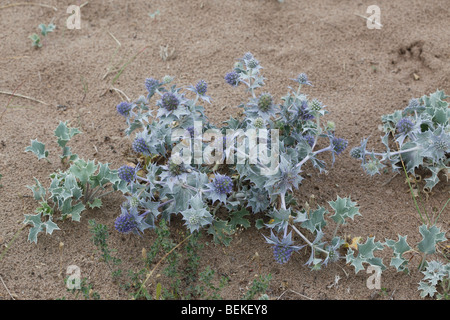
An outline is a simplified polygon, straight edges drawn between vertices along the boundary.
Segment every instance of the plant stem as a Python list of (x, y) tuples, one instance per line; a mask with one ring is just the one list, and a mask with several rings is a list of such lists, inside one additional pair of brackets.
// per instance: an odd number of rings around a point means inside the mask
[(290, 225), (297, 234), (313, 249), (315, 249), (328, 255), (329, 253), (329, 252), (320, 248), (316, 246), (307, 239), (293, 224), (291, 225)]
[(447, 205), (450, 201), (450, 197), (440, 211), (438, 215), (434, 221), (434, 224), (436, 224), (441, 214)]

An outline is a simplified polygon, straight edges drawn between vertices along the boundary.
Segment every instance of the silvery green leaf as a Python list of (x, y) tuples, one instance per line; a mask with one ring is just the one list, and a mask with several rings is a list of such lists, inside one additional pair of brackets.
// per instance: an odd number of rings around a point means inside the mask
[(64, 184), (64, 189), (68, 191), (67, 192), (68, 195), (64, 200), (70, 197), (71, 198), (75, 200), (79, 200), (82, 196), (82, 190), (79, 186), (75, 176), (73, 174), (69, 174), (65, 177)]
[(390, 265), (395, 267), (398, 271), (402, 271), (407, 270), (406, 265), (408, 264), (408, 260), (404, 259), (402, 255), (406, 252), (410, 251), (411, 249), (406, 240), (407, 240), (407, 236), (402, 237), (404, 236), (398, 235), (399, 239), (396, 243), (394, 240), (386, 239), (386, 245), (392, 249), (393, 249), (393, 254), (395, 255), (391, 258), (391, 262)]
[(86, 208), (84, 204), (80, 202), (74, 205), (73, 206), (72, 201), (71, 199), (67, 199), (67, 200), (63, 202), (62, 206), (59, 208), (63, 217), (66, 217), (70, 215), (72, 220), (75, 221), (79, 222), (81, 217), (81, 214)]
[(74, 161), (70, 168), (69, 167), (69, 171), (75, 175), (75, 176), (80, 182), (83, 185), (90, 181), (90, 177), (97, 171), (98, 165), (96, 165), (94, 161), (90, 160), (87, 163), (86, 161), (82, 159), (77, 159), (79, 160)]
[(49, 220), (47, 222), (43, 223), (44, 226), (46, 230), (47, 235), (48, 234), (52, 234), (54, 230), (60, 230), (60, 229), (49, 217)]
[(424, 276), (423, 280), (427, 281), (430, 285), (436, 286), (439, 282), (444, 280), (445, 277), (449, 278), (450, 274), (449, 273), (446, 269), (445, 265), (439, 261), (432, 260), (434, 261), (428, 261), (425, 271), (421, 271), (424, 275)]
[(276, 208), (272, 208), (274, 209), (267, 215), (271, 218), (271, 220), (266, 226), (272, 229), (273, 228), (278, 231), (283, 230), (288, 226), (290, 217), (291, 215), (291, 208), (286, 209), (282, 209), (282, 208), (278, 210)]
[(45, 188), (42, 187), (42, 185), (37, 178), (34, 178), (34, 179), (36, 183), (34, 186), (27, 186), (27, 188), (31, 189), (33, 193), (34, 199), (38, 201), (46, 199), (45, 198), (46, 192)]
[(322, 207), (318, 207), (318, 209), (310, 211), (308, 220), (304, 221), (301, 225), (302, 227), (307, 229), (312, 233), (314, 233), (322, 230), (322, 229), (326, 224), (326, 220), (325, 222), (324, 215), (329, 212), (324, 208)]
[(53, 23), (48, 24), (50, 25), (41, 24), (38, 26), (41, 31), (41, 33), (44, 37), (45, 36), (50, 32), (53, 32), (56, 27)]
[(341, 224), (345, 224), (345, 218), (349, 218), (353, 220), (355, 215), (361, 215), (357, 206), (356, 208), (356, 202), (352, 202), (349, 198), (341, 198), (338, 196), (336, 201), (330, 201), (329, 204), (332, 207), (335, 212), (335, 214), (331, 217), (336, 223)]
[(445, 170), (450, 171), (450, 168), (442, 164), (438, 164), (437, 166), (429, 166), (428, 169), (430, 170), (431, 174), (431, 176), (424, 179), (426, 182), (426, 184), (424, 188), (430, 190), (440, 181), (438, 174), (442, 169), (445, 173)]
[(102, 206), (102, 202), (101, 199), (97, 198), (95, 199), (91, 202), (88, 203), (88, 205), (91, 209), (100, 208)]
[(244, 217), (249, 215), (251, 213), (244, 208), (243, 207), (240, 211), (236, 211), (231, 213), (231, 218), (230, 222), (229, 222), (232, 227), (232, 228), (236, 229), (238, 225), (239, 225), (246, 229), (249, 227), (250, 227), (250, 223), (248, 219), (244, 218)]
[(30, 35), (29, 37), (32, 41), (33, 42), (32, 45), (34, 47), (38, 47), (38, 48), (42, 47), (41, 39), (40, 39), (39, 35), (35, 34)]
[(434, 286), (420, 280), (418, 290), (422, 291), (421, 292), (420, 295), (423, 299), (424, 298), (428, 295), (431, 297), (433, 297), (437, 292), (436, 288)]
[(233, 234), (233, 228), (229, 225), (227, 221), (220, 220), (216, 220), (211, 223), (211, 224), (208, 229), (208, 233), (212, 235), (213, 237), (214, 242), (218, 244), (222, 244), (228, 247), (232, 239), (231, 235)]
[(72, 154), (70, 147), (66, 146), (62, 148), (63, 150), (63, 152), (61, 156), (59, 157), (62, 159), (68, 159), (69, 163), (70, 162), (74, 161), (78, 159), (78, 155), (76, 154)]
[(43, 201), (39, 203), (40, 205), (40, 207), (36, 208), (36, 213), (39, 213), (43, 215), (41, 216), (49, 216), (53, 215), (53, 211), (54, 212), (52, 207), (50, 207), (46, 201)]
[(31, 152), (35, 154), (38, 158), (38, 160), (48, 157), (49, 153), (46, 149), (45, 151), (45, 144), (41, 143), (36, 138), (35, 140), (31, 140), (31, 146), (29, 146), (25, 148), (25, 152)]
[(436, 252), (436, 243), (446, 241), (445, 234), (444, 232), (440, 232), (440, 228), (439, 228), (434, 225), (429, 228), (425, 225), (421, 225), (419, 228), (419, 231), (422, 236), (422, 241), (417, 245), (420, 251), (426, 254), (432, 254)]
[(257, 219), (255, 223), (255, 227), (259, 230), (265, 227), (265, 223), (264, 223), (263, 219)]
[(67, 126), (67, 122), (64, 122), (60, 121), (60, 122), (54, 133), (57, 138), (57, 142), (60, 147), (64, 148), (69, 140), (74, 136), (80, 133), (82, 133), (76, 128), (71, 128)]
[(92, 189), (98, 186), (102, 187), (111, 182), (113, 184), (114, 184), (120, 180), (118, 177), (117, 172), (112, 171), (109, 167), (108, 163), (102, 164), (104, 163), (99, 163), (98, 168), (98, 172), (96, 175), (92, 175), (90, 179)]
[(382, 263), (382, 259), (374, 256), (375, 251), (383, 250), (383, 244), (380, 242), (374, 242), (374, 237), (369, 237), (365, 243), (358, 246), (358, 254), (354, 257), (354, 251), (349, 247), (346, 257), (346, 261), (355, 267), (355, 274), (364, 269), (363, 263), (367, 263), (371, 265), (379, 267), (382, 271), (386, 269), (385, 265)]
[(183, 218), (186, 222), (185, 224), (189, 229), (191, 233), (198, 230), (203, 227), (212, 223), (213, 219), (212, 215), (207, 210), (200, 194), (199, 194), (191, 198), (189, 202), (190, 208), (183, 211), (181, 211)]
[(24, 218), (23, 224), (27, 225), (30, 224), (32, 225), (32, 228), (29, 230), (28, 241), (37, 243), (37, 235), (44, 230), (44, 226), (41, 219), (41, 213), (39, 213), (35, 215), (25, 215), (25, 220)]

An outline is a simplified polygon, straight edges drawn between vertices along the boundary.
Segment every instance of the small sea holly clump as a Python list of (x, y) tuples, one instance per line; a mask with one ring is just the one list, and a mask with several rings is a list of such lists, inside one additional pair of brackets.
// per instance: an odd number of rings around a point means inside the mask
[[(125, 131), (129, 136), (137, 129), (132, 148), (140, 155), (137, 161), (140, 167), (138, 177), (132, 167), (125, 166), (120, 169), (118, 174), (128, 186), (125, 207), (134, 209), (141, 214), (145, 213), (145, 222), (152, 227), (157, 219), (169, 219), (173, 215), (181, 214), (189, 232), (206, 231), (216, 243), (229, 244), (236, 229), (251, 227), (249, 214), (264, 214), (270, 222), (258, 219), (256, 224), (257, 228), (269, 228), (273, 234), (272, 243), (276, 260), (281, 263), (287, 263), (292, 255), (305, 246), (309, 247), (311, 255), (306, 265), (316, 269), (340, 258), (335, 254), (342, 243), (339, 237), (327, 238), (322, 231), (325, 224), (325, 208), (318, 208), (309, 212), (300, 212), (293, 209), (294, 199), (293, 192), (301, 186), (306, 163), (311, 163), (313, 169), (326, 173), (327, 166), (324, 157), (328, 154), (334, 163), (336, 156), (340, 156), (349, 143), (344, 138), (335, 138), (336, 126), (332, 121), (323, 121), (323, 117), (329, 113), (318, 99), (310, 99), (302, 90), (312, 85), (307, 75), (303, 74), (292, 80), (297, 86), (278, 100), (269, 92), (263, 90), (265, 83), (262, 64), (253, 53), (247, 52), (234, 63), (232, 70), (225, 75), (224, 81), (237, 90), (244, 87), (246, 96), (237, 107), (244, 109), (239, 118), (232, 117), (219, 127), (211, 123), (206, 116), (202, 102), (209, 102), (207, 81), (201, 80), (194, 85), (179, 88), (172, 77), (170, 83), (147, 77), (146, 88), (150, 94), (130, 103), (131, 108), (126, 119), (128, 127)], [(346, 201), (338, 211), (344, 217), (348, 209), (356, 205)], [(298, 246), (289, 235), (297, 233), (304, 242)]]
[[(27, 187), (32, 191), (34, 199), (39, 202), (39, 206), (35, 209), (36, 214), (26, 214), (23, 223), (31, 226), (28, 237), (29, 241), (37, 243), (38, 234), (45, 231), (47, 234), (51, 234), (58, 229), (57, 221), (69, 219), (73, 221), (80, 221), (81, 215), (85, 210), (98, 208), (102, 206), (102, 198), (114, 191), (128, 192), (128, 185), (118, 177), (118, 170), (111, 170), (108, 163), (97, 163), (91, 160), (86, 161), (77, 155), (72, 153), (67, 145), (71, 138), (81, 132), (77, 129), (69, 127), (65, 122), (60, 122), (54, 133), (57, 138), (57, 143), (62, 149), (61, 162), (65, 169), (50, 174), (50, 185), (46, 189), (35, 177), (35, 185)], [(32, 145), (24, 150), (33, 152), (39, 159), (43, 158), (47, 159), (49, 152), (45, 150), (45, 145), (32, 140)]]
[[(386, 149), (385, 153), (366, 150), (367, 139), (364, 139), (359, 147), (354, 147), (350, 153), (352, 157), (361, 161), (361, 165), (369, 175), (380, 173), (380, 168), (389, 167), (395, 172), (402, 172), (404, 166), (408, 174), (412, 173), (421, 168), (428, 172), (427, 177), (423, 179), (426, 183), (424, 189), (429, 191), (440, 182), (439, 176), (440, 172), (448, 173), (450, 169), (450, 126), (449, 122), (450, 116), (449, 103), (445, 100), (449, 97), (442, 91), (437, 90), (436, 92), (418, 99), (411, 99), (408, 105), (402, 110), (398, 110), (391, 114), (381, 116), (382, 126), (385, 133), (381, 140)], [(396, 146), (396, 150), (391, 150), (392, 146)]]
[(434, 260), (429, 262), (426, 268), (422, 273), (424, 274), (423, 280), (419, 282), (419, 291), (421, 291), (420, 296), (423, 298), (430, 296), (431, 298), (435, 297), (439, 300), (446, 300), (450, 299), (450, 263), (445, 264), (439, 261)]

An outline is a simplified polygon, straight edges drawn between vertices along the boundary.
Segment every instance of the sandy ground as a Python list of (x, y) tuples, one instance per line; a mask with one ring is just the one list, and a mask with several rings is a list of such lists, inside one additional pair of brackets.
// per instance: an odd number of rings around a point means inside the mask
[[(237, 58), (250, 50), (263, 65), (267, 91), (279, 100), (298, 73), (306, 72), (314, 86), (305, 90), (308, 96), (320, 99), (330, 111), (329, 120), (335, 121), (338, 135), (349, 140), (350, 146), (357, 145), (363, 137), (371, 136), (370, 147), (380, 148), (380, 116), (404, 108), (410, 99), (432, 93), (437, 89), (450, 93), (449, 8), (447, 0), (417, 1), (331, 1), (257, 0), (199, 1), (91, 1), (81, 8), (81, 30), (66, 29), (67, 7), (77, 1), (46, 1), (58, 10), (35, 5), (8, 6), (14, 1), (0, 1), (0, 90), (25, 95), (46, 103), (0, 94), (0, 172), (3, 176), (0, 191), (0, 252), (18, 234), (0, 262), (0, 299), (41, 299), (74, 298), (66, 290), (62, 278), (68, 265), (77, 265), (103, 299), (127, 299), (127, 294), (112, 282), (110, 272), (95, 252), (88, 229), (88, 220), (93, 219), (110, 227), (110, 247), (116, 249), (123, 262), (121, 268), (137, 270), (142, 267), (141, 250), (150, 247), (156, 235), (148, 231), (143, 238), (121, 235), (112, 228), (123, 198), (116, 193), (106, 198), (102, 208), (85, 212), (80, 223), (66, 222), (51, 236), (41, 235), (37, 245), (27, 243), (27, 228), (18, 233), (25, 214), (33, 214), (36, 204), (26, 186), (34, 183), (33, 176), (48, 185), (48, 175), (60, 168), (57, 158), (59, 151), (52, 133), (60, 121), (68, 121), (83, 132), (70, 142), (72, 150), (84, 158), (110, 163), (112, 168), (118, 168), (126, 161), (123, 153), (129, 149), (131, 141), (123, 135), (125, 124), (114, 108), (123, 99), (118, 92), (110, 89), (116, 72), (107, 73), (110, 66), (121, 66), (138, 53), (113, 85), (133, 100), (145, 92), (144, 79), (174, 75), (176, 84), (187, 86), (205, 78), (213, 104), (206, 106), (207, 116), (216, 124), (238, 114), (237, 106), (245, 97), (242, 91), (230, 87), (222, 80)], [(355, 275), (353, 269), (342, 261), (314, 273), (304, 266), (308, 256), (297, 255), (286, 265), (278, 265), (259, 231), (253, 228), (237, 234), (229, 247), (209, 245), (202, 253), (201, 264), (230, 277), (230, 281), (220, 294), (226, 299), (234, 299), (244, 292), (256, 275), (273, 274), (268, 294), (273, 299), (420, 299), (417, 285), (423, 276), (414, 267), (410, 275), (401, 274), (390, 268), (382, 275), (381, 284), (385, 291), (367, 289), (368, 274), (361, 272)], [(390, 172), (370, 178), (361, 171), (359, 164), (346, 153), (339, 157), (327, 176), (312, 172), (295, 194), (301, 204), (313, 194), (322, 206), (337, 196), (350, 196), (360, 205), (362, 216), (339, 230), (344, 235), (397, 239), (397, 235), (408, 235), (408, 243), (413, 244), (421, 240), (418, 228), (421, 223), (414, 208), (404, 177), (400, 176), (385, 184), (393, 176)], [(28, 36), (38, 31), (37, 25), (53, 21), (57, 27), (40, 49), (34, 49)], [(35, 137), (45, 143), (50, 151), (52, 165), (23, 151)], [(428, 208), (441, 207), (448, 197), (449, 185), (443, 182), (434, 188), (426, 204)], [(368, 29), (364, 17), (368, 6), (374, 4), (381, 8), (381, 29)], [(448, 230), (450, 222), (448, 208), (442, 215), (440, 223), (443, 230)], [(175, 51), (165, 62), (159, 55), (162, 46)], [(176, 219), (170, 227), (182, 230), (182, 221)], [(337, 286), (330, 286), (337, 276), (341, 277)], [(153, 20), (149, 15), (157, 10), (159, 14)], [(410, 263), (418, 265), (416, 256)], [(259, 262), (252, 258), (258, 252)], [(64, 251), (58, 248), (63, 241)], [(148, 288), (153, 293), (154, 284)]]

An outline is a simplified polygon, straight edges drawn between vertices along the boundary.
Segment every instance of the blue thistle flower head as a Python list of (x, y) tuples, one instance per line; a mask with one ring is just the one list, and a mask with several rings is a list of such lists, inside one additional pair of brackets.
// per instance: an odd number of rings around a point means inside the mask
[(119, 178), (129, 183), (133, 181), (136, 177), (136, 169), (130, 166), (124, 165), (118, 169), (118, 174)]
[(259, 64), (259, 61), (253, 57), (254, 58), (248, 59), (250, 60), (245, 60), (246, 66), (251, 69), (255, 69), (258, 68)]
[(132, 108), (132, 104), (127, 102), (122, 102), (118, 104), (116, 108), (118, 113), (123, 116), (126, 117), (128, 117)]
[(134, 231), (138, 227), (138, 223), (133, 215), (127, 212), (123, 213), (117, 217), (114, 224), (117, 231), (121, 233), (127, 234)]
[(273, 251), (274, 257), (277, 263), (282, 264), (287, 263), (289, 260), (291, 256), (294, 251), (292, 247), (280, 245), (276, 245), (274, 246), (273, 247)]
[(402, 118), (397, 124), (396, 129), (398, 133), (402, 134), (406, 134), (410, 132), (413, 129), (414, 125), (412, 121), (407, 118)]
[(307, 141), (307, 143), (311, 146), (309, 147), (313, 147), (315, 141), (315, 137), (311, 135), (306, 135), (302, 137)]
[(138, 235), (146, 229), (154, 227), (154, 220), (150, 218), (146, 220), (146, 215), (151, 211), (147, 211), (141, 214), (139, 214), (137, 207), (131, 207), (129, 203), (125, 203), (127, 204), (121, 206), (121, 213), (116, 219), (114, 225), (117, 231), (124, 234), (133, 233)]
[(313, 114), (310, 113), (307, 102), (306, 101), (302, 101), (301, 105), (299, 108), (295, 108), (299, 117), (304, 121), (312, 120), (315, 118)]
[(153, 78), (147, 78), (145, 81), (145, 85), (150, 97), (154, 94), (160, 85), (160, 82), (157, 80)]
[(201, 80), (196, 84), (195, 89), (198, 94), (202, 96), (206, 94), (207, 90), (207, 83), (203, 80)]
[(221, 202), (226, 204), (227, 199), (227, 195), (232, 192), (233, 188), (233, 183), (231, 178), (227, 176), (216, 173), (214, 178), (211, 182), (206, 185), (208, 187), (207, 192), (209, 197), (213, 203), (217, 200)]
[(238, 86), (240, 82), (240, 77), (238, 73), (234, 71), (231, 71), (225, 75), (225, 81), (230, 85), (234, 87)]
[(196, 132), (195, 128), (193, 127), (195, 126), (190, 126), (187, 128), (185, 129), (187, 130), (189, 134), (191, 139), (194, 139)]
[(161, 106), (165, 109), (169, 111), (172, 111), (178, 108), (180, 101), (176, 95), (174, 93), (170, 92), (166, 92), (162, 95), (161, 102)]
[(310, 107), (311, 110), (316, 111), (321, 111), (324, 107), (322, 102), (317, 99), (313, 99), (311, 102)]
[(272, 96), (268, 93), (262, 93), (259, 98), (257, 103), (258, 109), (262, 111), (263, 112), (267, 112), (272, 108), (273, 104), (273, 100)]
[(244, 60), (248, 61), (254, 58), (253, 54), (250, 52), (248, 52), (244, 54), (243, 59)]
[(133, 141), (132, 146), (133, 150), (137, 153), (150, 153), (149, 147), (148, 146), (144, 138), (140, 137), (138, 137)]
[(231, 178), (225, 175), (221, 175), (217, 174), (213, 181), (214, 191), (219, 194), (228, 194), (232, 191), (233, 187), (233, 183)]
[(346, 149), (348, 145), (348, 141), (342, 138), (333, 138), (332, 141), (332, 147), (334, 152), (339, 155), (341, 153)]
[(304, 246), (295, 246), (292, 240), (292, 233), (285, 235), (281, 240), (276, 236), (275, 236), (271, 230), (271, 236), (268, 238), (264, 236), (266, 240), (269, 244), (273, 245), (273, 251), (274, 257), (277, 262), (281, 264), (287, 263), (290, 259), (294, 251), (297, 251)]
[(296, 79), (292, 79), (294, 80), (300, 84), (303, 85), (308, 85), (312, 86), (311, 82), (308, 80), (308, 76), (304, 73), (300, 73), (297, 77)]
[(350, 156), (355, 159), (362, 159), (363, 155), (363, 152), (360, 147), (355, 147), (353, 148), (352, 148), (350, 152)]

